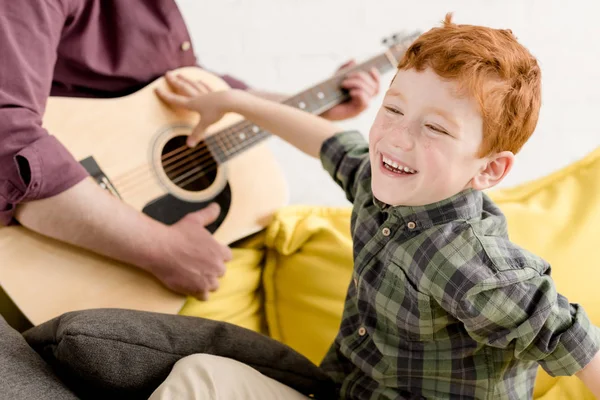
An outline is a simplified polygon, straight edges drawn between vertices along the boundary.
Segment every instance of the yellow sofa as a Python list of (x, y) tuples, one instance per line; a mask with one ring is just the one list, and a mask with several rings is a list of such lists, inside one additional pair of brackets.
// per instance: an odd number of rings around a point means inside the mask
[[(352, 268), (352, 245), (349, 233), (350, 208), (291, 206), (281, 210), (266, 230), (236, 245), (233, 260), (219, 292), (207, 303), (189, 300), (180, 313), (229, 321), (265, 333), (297, 350), (316, 363), (320, 362), (336, 333)], [(550, 261), (558, 290), (571, 301), (582, 304), (595, 325), (600, 325), (600, 296), (597, 292), (600, 263), (600, 258), (595, 251), (600, 245), (600, 147), (581, 160), (546, 177), (512, 188), (489, 192), (507, 216), (510, 236), (513, 241)], [(592, 400), (593, 396), (576, 377), (552, 378), (540, 368), (533, 398), (546, 400), (563, 399)]]

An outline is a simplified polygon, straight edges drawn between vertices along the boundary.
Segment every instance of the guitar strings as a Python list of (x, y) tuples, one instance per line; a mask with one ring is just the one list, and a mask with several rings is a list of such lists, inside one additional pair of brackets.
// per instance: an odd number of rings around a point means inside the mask
[[(241, 129), (256, 125), (251, 122), (246, 120), (238, 123), (231, 127), (207, 137), (195, 147), (191, 148), (186, 145), (173, 149), (161, 156), (162, 166), (165, 167), (170, 166), (170, 168), (164, 168), (165, 174), (176, 184), (176, 180), (180, 179), (185, 175), (189, 175), (191, 170), (198, 169), (198, 163), (204, 164), (207, 159), (213, 158), (210, 150), (208, 146), (207, 140), (213, 140), (221, 149), (230, 147), (232, 151), (224, 151), (225, 156), (234, 153), (240, 149), (256, 142), (263, 138), (259, 135), (251, 135), (245, 141), (234, 144), (233, 139)], [(132, 178), (141, 178), (145, 174), (152, 172), (152, 167), (148, 165), (141, 165), (115, 178), (114, 183), (120, 192), (128, 191), (128, 187), (133, 185), (136, 186), (143, 182), (131, 181)], [(347, 96), (334, 94), (334, 96), (327, 96), (327, 102), (336, 101)], [(213, 167), (206, 171), (211, 171), (217, 167), (215, 161), (211, 161)], [(177, 186), (183, 187), (190, 182), (186, 182)], [(169, 176), (170, 172), (175, 172), (175, 176)], [(177, 170), (176, 168), (183, 164), (187, 164)], [(185, 157), (182, 161), (176, 162), (182, 158)], [(194, 180), (199, 179), (200, 175)], [(207, 166), (203, 165), (200, 168)]]
[[(235, 133), (241, 129), (254, 125), (246, 121), (237, 124), (235, 126), (208, 136), (198, 145), (193, 148), (191, 148), (186, 145), (176, 148), (161, 156), (164, 165), (168, 165), (170, 163), (175, 161), (180, 158), (180, 153), (188, 150), (189, 153), (196, 152), (201, 148), (200, 144), (206, 144), (207, 140), (213, 140), (221, 149), (229, 147), (235, 152), (245, 145), (242, 142), (235, 144), (232, 139)], [(123, 180), (132, 177), (132, 174), (139, 172), (145, 172), (144, 169), (152, 169), (147, 165), (141, 165), (131, 170), (114, 178), (115, 182)], [(204, 146), (202, 154), (203, 155), (211, 150)], [(222, 150), (224, 154), (230, 153)], [(249, 136), (252, 138), (253, 134)]]
[[(194, 172), (201, 172), (190, 177), (185, 181), (181, 183), (177, 182), (176, 184), (181, 188), (199, 179), (209, 173), (215, 170), (219, 167), (219, 164), (214, 161), (205, 164), (204, 162), (209, 158), (206, 157), (202, 160), (204, 165), (198, 170)], [(117, 188), (122, 195), (130, 196), (136, 189), (143, 188), (143, 185), (140, 185), (140, 182), (133, 182), (133, 184), (120, 184)], [(250, 144), (254, 144), (260, 141), (262, 138), (258, 136), (252, 138)], [(178, 177), (169, 179), (181, 179), (183, 174)], [(146, 172), (150, 173), (151, 171), (149, 167)], [(194, 169), (192, 167), (189, 171)], [(197, 170), (200, 167), (196, 167)]]

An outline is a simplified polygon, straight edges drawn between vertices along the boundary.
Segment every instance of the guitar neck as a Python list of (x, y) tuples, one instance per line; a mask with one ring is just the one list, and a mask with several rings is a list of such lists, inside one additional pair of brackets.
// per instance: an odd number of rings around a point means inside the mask
[[(375, 68), (382, 74), (396, 68), (397, 59), (404, 51), (407, 45), (401, 47), (397, 46), (394, 50), (385, 52), (351, 68), (342, 74), (338, 74), (316, 85), (286, 99), (282, 103), (318, 115), (349, 99), (349, 93), (340, 86), (347, 73), (358, 70), (366, 71)], [(269, 137), (271, 134), (249, 121), (245, 120), (225, 130), (216, 133), (210, 136), (204, 141), (213, 154), (215, 159), (219, 163), (223, 163), (256, 144)], [(416, 33), (406, 39), (416, 38)]]
[(346, 74), (355, 70), (360, 70), (367, 71), (375, 67), (381, 75), (396, 67), (390, 61), (387, 56), (382, 54), (371, 59), (345, 72), (344, 74), (336, 75), (331, 78), (326, 80), (283, 101), (284, 104), (295, 107), (314, 114), (320, 114), (349, 99), (349, 93), (345, 90), (341, 88), (341, 84)]

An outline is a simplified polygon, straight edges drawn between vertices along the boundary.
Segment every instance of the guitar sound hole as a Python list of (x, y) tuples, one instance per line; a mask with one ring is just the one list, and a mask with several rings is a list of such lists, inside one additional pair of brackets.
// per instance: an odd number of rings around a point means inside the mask
[(172, 183), (185, 190), (194, 192), (203, 190), (209, 187), (214, 181), (217, 174), (217, 164), (204, 141), (200, 142), (195, 148), (189, 148), (186, 144), (187, 136), (178, 136), (169, 140), (163, 148), (161, 160), (164, 171)]

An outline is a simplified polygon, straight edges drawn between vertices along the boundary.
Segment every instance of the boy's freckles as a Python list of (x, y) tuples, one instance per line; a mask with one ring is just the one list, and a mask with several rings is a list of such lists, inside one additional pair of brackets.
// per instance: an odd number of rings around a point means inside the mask
[[(373, 193), (379, 200), (391, 205), (424, 205), (445, 199), (463, 190), (476, 173), (478, 160), (474, 156), (482, 140), (482, 120), (477, 103), (467, 96), (455, 97), (457, 83), (443, 80), (429, 68), (422, 71), (404, 70), (398, 72), (392, 88), (387, 94), (371, 128), (370, 139), (371, 161), (374, 167), (372, 171), (373, 176), (372, 187)], [(404, 164), (419, 172), (411, 175), (398, 174), (389, 169), (381, 159), (382, 154), (387, 156), (391, 163)]]
[(431, 150), (432, 140), (430, 139), (425, 139), (423, 142), (423, 148), (427, 150)]

